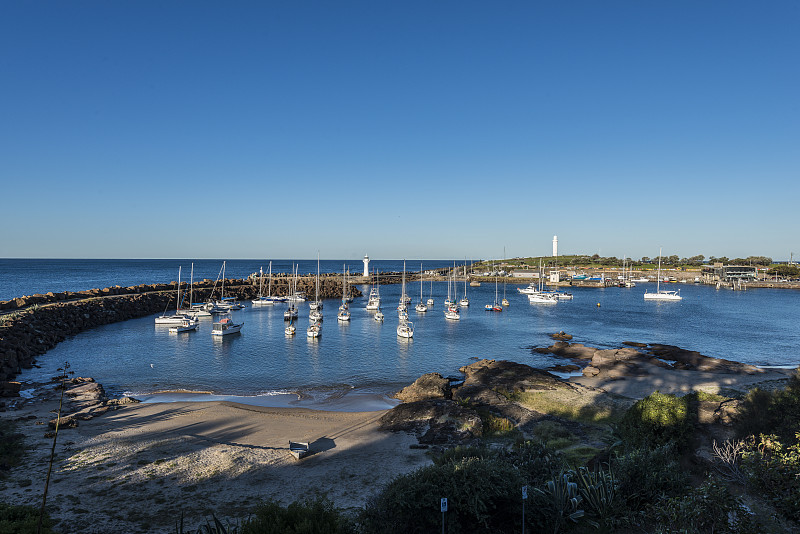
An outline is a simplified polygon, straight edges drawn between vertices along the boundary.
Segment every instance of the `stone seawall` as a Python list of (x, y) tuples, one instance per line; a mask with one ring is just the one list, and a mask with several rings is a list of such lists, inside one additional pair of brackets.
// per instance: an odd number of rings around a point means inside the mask
[[(22, 370), (33, 366), (36, 357), (46, 352), (68, 337), (94, 327), (174, 309), (177, 283), (167, 284), (149, 284), (127, 287), (114, 287), (76, 292), (51, 293), (21, 297), (7, 301), (0, 301), (0, 382), (0, 396), (17, 396), (20, 384), (12, 381)], [(225, 280), (225, 296), (245, 300), (258, 296), (258, 280)], [(342, 294), (341, 276), (320, 277), (320, 298), (340, 298)], [(207, 280), (194, 284), (192, 300), (201, 302), (210, 299), (214, 282)], [(283, 296), (288, 294), (290, 278), (282, 279), (273, 277), (272, 295)], [(316, 280), (312, 277), (298, 278), (297, 289), (313, 298)], [(362, 296), (357, 287), (351, 287), (351, 296)], [(220, 283), (214, 294), (219, 297)], [(181, 284), (182, 290), (188, 290), (188, 285)]]

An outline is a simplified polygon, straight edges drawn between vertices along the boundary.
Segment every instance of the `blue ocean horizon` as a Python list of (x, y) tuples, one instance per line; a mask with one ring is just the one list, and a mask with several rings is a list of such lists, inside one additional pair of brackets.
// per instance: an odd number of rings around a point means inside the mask
[[(300, 274), (316, 273), (317, 259), (235, 259), (231, 260), (215, 259), (46, 259), (0, 258), (0, 301), (39, 293), (73, 291), (110, 287), (117, 285), (125, 287), (142, 284), (167, 283), (177, 280), (179, 265), (182, 269), (181, 278), (188, 282), (192, 265), (194, 263), (194, 280), (216, 279), (220, 273), (222, 262), (226, 261), (225, 278), (244, 278), (262, 269), (266, 275), (271, 260), (273, 273), (291, 273), (293, 265), (297, 265)], [(341, 273), (343, 267), (356, 274), (363, 274), (363, 259), (350, 260), (320, 260), (320, 273)], [(429, 260), (407, 259), (405, 264), (409, 272), (418, 271), (421, 263), (425, 269), (452, 267), (454, 260)], [(370, 259), (369, 265), (370, 271), (377, 269), (382, 272), (397, 272), (403, 269), (403, 259)]]

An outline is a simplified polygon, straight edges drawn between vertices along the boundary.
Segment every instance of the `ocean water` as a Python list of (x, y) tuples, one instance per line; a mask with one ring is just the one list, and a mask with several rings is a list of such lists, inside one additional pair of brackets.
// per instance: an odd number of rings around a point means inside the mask
[[(455, 323), (443, 317), (446, 282), (422, 284), (423, 298), (433, 295), (435, 307), (425, 314), (409, 311), (416, 330), (411, 341), (396, 337), (399, 285), (381, 285), (385, 323), (376, 323), (365, 309), (366, 298), (356, 299), (351, 306), (352, 318), (349, 324), (335, 321), (339, 300), (325, 300), (323, 335), (317, 339), (307, 338), (308, 306), (302, 303), (296, 337), (284, 336), (283, 305), (237, 311), (234, 320), (245, 322), (241, 333), (221, 339), (211, 337), (211, 318), (202, 319), (197, 332), (176, 335), (154, 325), (154, 315), (91, 329), (65, 341), (37, 360), (41, 368), (25, 371), (20, 380), (47, 380), (65, 360), (78, 375), (94, 377), (113, 393), (139, 395), (182, 390), (209, 392), (218, 395), (269, 397), (288, 392), (298, 392), (312, 399), (333, 399), (349, 392), (386, 394), (431, 371), (456, 376), (460, 367), (480, 358), (506, 359), (546, 368), (562, 360), (532, 352), (532, 347), (551, 345), (549, 334), (563, 330), (575, 336), (573, 341), (600, 347), (619, 347), (623, 341), (672, 344), (714, 356), (760, 365), (794, 367), (800, 364), (800, 330), (797, 326), (800, 292), (759, 288), (740, 292), (676, 283), (685, 299), (679, 302), (645, 302), (641, 295), (654, 284), (639, 284), (636, 288), (573, 289), (574, 300), (546, 306), (532, 304), (510, 284), (505, 291), (512, 304), (502, 313), (487, 312), (482, 307), (495, 299), (494, 283), (466, 289), (472, 304)], [(66, 279), (59, 282), (65, 290), (174, 280), (175, 260), (159, 260), (158, 268), (126, 260), (109, 260), (109, 272), (102, 272), (96, 261), (85, 281), (77, 273), (86, 263), (76, 260), (63, 260)], [(233, 276), (245, 276), (266, 262), (240, 260), (232, 263)], [(38, 288), (31, 282), (11, 281), (19, 295), (52, 290), (52, 286)], [(421, 295), (418, 282), (406, 287), (415, 304)], [(398, 270), (403, 262), (378, 262), (380, 270)], [(329, 261), (322, 270), (340, 271), (343, 262)], [(316, 260), (301, 264), (301, 272), (316, 270)], [(445, 260), (424, 267), (441, 267), (453, 264)], [(114, 281), (125, 271), (130, 273), (125, 281)], [(215, 278), (218, 272), (204, 273), (202, 277)], [(360, 271), (361, 263), (351, 265), (352, 270)], [(149, 271), (162, 278), (146, 278)], [(366, 296), (370, 287), (358, 286)], [(203, 267), (208, 272), (215, 262)], [(502, 283), (497, 288), (502, 298)]]
[[(178, 266), (182, 267), (182, 280), (189, 281), (192, 264), (194, 265), (194, 280), (210, 279), (215, 281), (220, 274), (223, 260), (157, 259), (8, 259), (0, 258), (0, 300), (6, 300), (25, 295), (50, 292), (75, 291), (119, 285), (124, 287), (141, 284), (166, 283), (178, 280)], [(225, 278), (244, 278), (262, 268), (267, 272), (270, 259), (255, 259), (251, 260), (226, 260)], [(291, 273), (294, 265), (298, 265), (300, 274), (317, 273), (317, 260), (302, 260), (279, 259), (272, 261), (273, 273)], [(351, 273), (363, 274), (363, 260), (321, 260), (320, 273), (341, 273), (345, 264)], [(403, 270), (403, 260), (370, 260), (370, 270), (398, 272)], [(424, 262), (424, 268), (431, 269), (452, 266), (453, 260), (430, 260)], [(418, 270), (421, 260), (407, 260), (408, 271)]]

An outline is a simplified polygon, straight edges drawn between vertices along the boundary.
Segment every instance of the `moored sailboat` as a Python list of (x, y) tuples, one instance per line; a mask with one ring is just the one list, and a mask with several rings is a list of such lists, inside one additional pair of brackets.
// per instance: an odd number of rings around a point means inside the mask
[(657, 276), (657, 289), (655, 293), (646, 291), (644, 295), (644, 300), (654, 300), (677, 301), (682, 300), (678, 290), (660, 290), (661, 276), (660, 271), (662, 252), (661, 247), (659, 250), (659, 258)]

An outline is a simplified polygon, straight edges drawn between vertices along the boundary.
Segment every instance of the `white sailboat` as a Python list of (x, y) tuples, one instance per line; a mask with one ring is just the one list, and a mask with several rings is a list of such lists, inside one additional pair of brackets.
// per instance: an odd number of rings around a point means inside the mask
[(291, 295), (287, 299), (288, 301), (293, 302), (303, 302), (307, 300), (304, 292), (297, 292), (297, 280), (298, 276), (299, 264), (295, 265), (293, 263), (293, 290)]
[(376, 268), (375, 275), (376, 285), (371, 288), (366, 307), (367, 310), (380, 310), (380, 302), (381, 302), (379, 290), (379, 274)]
[(342, 303), (339, 308), (339, 311), (337, 315), (337, 320), (340, 322), (349, 322), (351, 317), (349, 309), (347, 294), (347, 282), (345, 266), (343, 264), (343, 284), (342, 299)]
[(447, 298), (444, 302), (445, 307), (450, 307), (455, 305), (456, 303), (454, 299), (451, 295), (451, 288), (454, 284), (454, 277), (455, 265), (453, 270), (448, 278), (448, 293)]
[(294, 324), (293, 319), (285, 328), (285, 335), (287, 336), (291, 336), (295, 335), (296, 331), (296, 328)]
[(460, 307), (468, 307), (470, 303), (469, 299), (467, 297), (467, 271), (466, 260), (465, 258), (464, 273), (465, 278), (464, 281), (464, 294), (463, 298), (459, 302)]
[(269, 263), (269, 272), (268, 293), (267, 297), (262, 295), (263, 287), (263, 266), (260, 270), (260, 281), (258, 298), (251, 301), (253, 307), (270, 306), (281, 300), (271, 295), (272, 267), (272, 260)]
[(399, 315), (405, 314), (407, 316), (408, 307), (407, 306), (407, 299), (405, 289), (405, 274), (406, 270), (405, 265), (405, 259), (404, 264), (403, 271), (401, 289), (401, 295), (397, 309)]
[(426, 304), (427, 308), (429, 309), (434, 307), (433, 290), (433, 278), (431, 278), (430, 289), (430, 297), (427, 299)]
[(457, 307), (451, 305), (446, 308), (444, 314), (445, 318), (451, 320), (460, 320), (460, 315), (459, 311)]
[(175, 314), (167, 315), (166, 312), (160, 316), (155, 318), (155, 325), (182, 325), (184, 321), (188, 320), (194, 322), (198, 321), (193, 317), (180, 311), (180, 296), (181, 274), (181, 267), (179, 267), (176, 302), (176, 310)]
[(659, 258), (657, 276), (657, 291), (653, 293), (646, 291), (644, 295), (644, 300), (654, 300), (677, 301), (682, 300), (678, 290), (660, 290), (660, 284), (661, 280), (660, 269), (662, 253), (661, 247), (659, 250)]
[[(311, 309), (310, 318), (311, 323), (307, 329), (307, 336), (312, 338), (320, 336), (322, 331), (322, 316), (320, 312), (322, 306), (319, 306), (319, 309)], [(315, 290), (315, 303), (321, 304), (319, 297), (319, 252), (318, 255), (318, 260)]]
[(503, 312), (503, 307), (498, 301), (498, 287), (497, 276), (495, 276), (495, 298), (493, 304), (485, 304), (485, 311)]
[(412, 338), (414, 334), (414, 327), (413, 323), (407, 320), (407, 315), (400, 318), (399, 323), (396, 330), (398, 336), (404, 338)]
[(223, 261), (221, 284), (221, 293), (220, 300), (216, 301), (211, 311), (213, 313), (223, 313), (229, 311), (242, 309), (244, 306), (237, 301), (234, 297), (225, 298), (224, 295), (225, 271), (226, 265), (226, 261)]
[(423, 302), (423, 290), (422, 271), (423, 273), (422, 266), (421, 262), (420, 269), (420, 298), (419, 302), (415, 307), (415, 311), (422, 313), (427, 312), (428, 308)]

